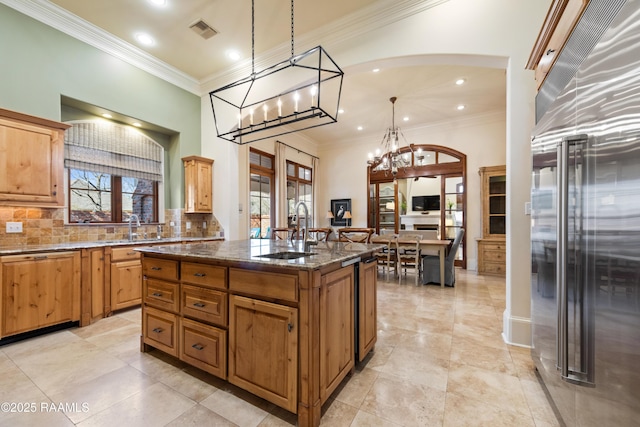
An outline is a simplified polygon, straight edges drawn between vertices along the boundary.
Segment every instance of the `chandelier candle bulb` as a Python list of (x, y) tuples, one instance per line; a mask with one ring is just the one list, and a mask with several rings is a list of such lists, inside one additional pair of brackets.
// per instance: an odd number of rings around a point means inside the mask
[(310, 90), (311, 96), (311, 108), (314, 108), (315, 106), (315, 96), (317, 92), (317, 89), (315, 85), (313, 86), (312, 86)]
[(282, 102), (280, 98), (279, 98), (277, 102), (278, 110), (278, 117), (282, 117)]
[(268, 118), (268, 108), (266, 104), (264, 104), (263, 107), (264, 117), (264, 121), (266, 122)]
[(294, 112), (297, 113), (298, 111), (298, 102), (300, 98), (300, 96), (297, 91), (296, 91), (293, 96), (294, 100)]
[(254, 113), (253, 109), (250, 109), (250, 124), (252, 127), (253, 123), (253, 113)]

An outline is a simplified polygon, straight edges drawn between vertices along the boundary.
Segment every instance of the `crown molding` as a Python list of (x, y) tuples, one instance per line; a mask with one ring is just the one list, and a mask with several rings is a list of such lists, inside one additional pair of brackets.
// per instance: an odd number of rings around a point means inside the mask
[(201, 91), (200, 83), (196, 79), (160, 60), (140, 49), (53, 4), (46, 0), (0, 0), (1, 3), (85, 43), (101, 50), (136, 67), (200, 97)]

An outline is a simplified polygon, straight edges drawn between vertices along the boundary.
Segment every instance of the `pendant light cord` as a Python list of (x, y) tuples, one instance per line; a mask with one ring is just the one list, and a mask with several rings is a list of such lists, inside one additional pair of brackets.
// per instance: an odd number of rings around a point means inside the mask
[(294, 0), (291, 0), (291, 57), (295, 56), (294, 55)]
[(252, 0), (251, 4), (252, 6), (252, 20), (251, 24), (252, 40), (252, 75), (255, 75), (255, 2), (256, 1)]

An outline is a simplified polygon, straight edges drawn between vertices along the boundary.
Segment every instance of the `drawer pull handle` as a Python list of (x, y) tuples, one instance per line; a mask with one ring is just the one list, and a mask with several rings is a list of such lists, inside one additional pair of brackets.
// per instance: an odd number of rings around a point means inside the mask
[(204, 277), (207, 275), (204, 273), (194, 273), (194, 276), (199, 277)]
[(156, 333), (162, 333), (163, 331), (163, 329), (159, 327), (156, 328), (152, 330), (152, 331)]
[(137, 254), (137, 252), (133, 251), (131, 252), (127, 252), (127, 255), (132, 256)]
[(42, 256), (34, 256), (33, 259), (35, 260), (39, 260), (48, 259), (48, 256), (44, 255)]
[(194, 303), (193, 306), (200, 308), (204, 308), (205, 306), (205, 304), (201, 302), (196, 302), (198, 303)]
[(159, 267), (154, 267), (156, 266), (150, 268), (152, 269), (150, 270), (159, 271), (163, 268)]
[(202, 344), (193, 344), (192, 347), (193, 348), (200, 351), (204, 349), (204, 346), (200, 345)]
[(158, 292), (154, 292), (152, 295), (152, 296), (157, 297), (162, 297), (163, 295), (162, 293)]

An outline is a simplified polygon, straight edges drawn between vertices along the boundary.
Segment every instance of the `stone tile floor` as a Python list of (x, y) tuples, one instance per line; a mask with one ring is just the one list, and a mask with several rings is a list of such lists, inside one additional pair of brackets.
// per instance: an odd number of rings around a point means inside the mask
[[(412, 277), (389, 281), (379, 276), (378, 307), (378, 342), (374, 352), (336, 391), (323, 408), (322, 426), (509, 426), (559, 426), (558, 422), (536, 378), (528, 349), (505, 345), (501, 337), (502, 317), (505, 306), (505, 280), (459, 269), (455, 289), (436, 286), (415, 286)], [(69, 329), (0, 347), (0, 402), (10, 402), (10, 408), (21, 412), (7, 412), (4, 404), (0, 413), (0, 426), (125, 426), (295, 426), (295, 416), (220, 380), (156, 351), (141, 354), (139, 347), (141, 320), (140, 309), (120, 313), (84, 328)]]

